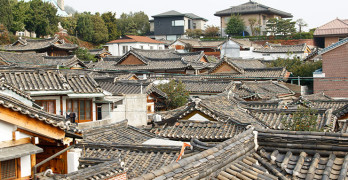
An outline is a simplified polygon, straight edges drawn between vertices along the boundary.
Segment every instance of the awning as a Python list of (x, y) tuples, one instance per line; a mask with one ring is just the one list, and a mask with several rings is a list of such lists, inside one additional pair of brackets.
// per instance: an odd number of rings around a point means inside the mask
[(24, 145), (12, 146), (14, 147), (1, 148), (0, 151), (0, 161), (11, 160), (9, 159), (14, 159), (25, 156), (33, 154), (35, 154), (43, 152), (43, 149), (32, 144), (22, 144)]

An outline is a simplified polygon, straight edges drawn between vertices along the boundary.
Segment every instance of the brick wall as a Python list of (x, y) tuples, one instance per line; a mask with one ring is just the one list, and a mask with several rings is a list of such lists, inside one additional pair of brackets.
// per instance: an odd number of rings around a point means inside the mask
[(325, 47), (327, 47), (339, 41), (339, 38), (337, 37), (326, 37), (325, 40)]
[(129, 56), (120, 63), (120, 65), (139, 65), (144, 64), (143, 62), (133, 55), (131, 53)]
[(325, 78), (315, 78), (314, 83), (314, 91), (315, 93), (319, 92), (324, 91), (326, 95), (338, 98), (342, 97), (344, 98), (348, 98), (348, 44), (344, 44), (346, 45), (341, 46), (322, 55), (323, 59), (323, 73), (325, 73)]

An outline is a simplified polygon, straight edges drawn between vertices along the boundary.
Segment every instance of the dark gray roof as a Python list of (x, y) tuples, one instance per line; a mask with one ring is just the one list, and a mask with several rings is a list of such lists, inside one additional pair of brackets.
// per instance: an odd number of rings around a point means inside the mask
[(208, 81), (200, 80), (196, 81), (192, 80), (184, 80), (181, 82), (185, 85), (185, 89), (192, 94), (196, 94), (212, 93), (216, 94), (221, 93), (227, 90), (232, 87), (233, 84), (229, 81)]
[(212, 121), (202, 122), (198, 122), (186, 120), (178, 121), (173, 125), (165, 124), (163, 127), (153, 128), (149, 131), (159, 136), (175, 140), (185, 141), (189, 141), (193, 139), (197, 139), (201, 141), (223, 141), (231, 138), (245, 131), (245, 126), (238, 125), (230, 121), (224, 122), (216, 122)]
[(189, 16), (191, 19), (196, 20), (201, 20), (208, 21), (208, 20), (195, 14), (191, 13), (186, 13), (186, 16)]
[(95, 49), (89, 50), (89, 52), (90, 54), (98, 56), (99, 55), (105, 53), (112, 54), (104, 48), (101, 49)]
[(12, 85), (21, 90), (26, 91), (71, 91), (75, 93), (101, 93), (102, 90), (92, 77), (86, 74), (63, 73), (58, 70), (19, 70), (13, 69), (11, 70), (0, 70), (0, 76), (5, 78), (6, 82)]
[(105, 126), (97, 127), (85, 130), (84, 129), (83, 135), (84, 139), (83, 140), (84, 143), (99, 143), (119, 145), (123, 144), (136, 145), (140, 145), (146, 141), (155, 137), (155, 135), (151, 133), (138, 129), (132, 126), (127, 126), (128, 122), (129, 121), (126, 120), (113, 124)]
[(242, 14), (240, 15), (249, 14), (258, 14), (262, 13), (267, 14), (273, 14), (281, 16), (283, 18), (289, 18), (293, 17), (292, 14), (282, 11), (263, 5), (256, 2), (251, 1), (237, 6), (233, 6), (230, 8), (220, 11), (217, 12), (213, 15), (218, 16), (230, 16), (233, 14)]
[(10, 45), (4, 47), (4, 50), (9, 51), (35, 51), (45, 49), (51, 47), (67, 50), (74, 50), (78, 48), (78, 45), (74, 44), (69, 44), (64, 42), (64, 40), (60, 40), (59, 38), (55, 36), (55, 37), (44, 39), (21, 39), (21, 38), (14, 43)]
[(187, 15), (184, 14), (174, 10), (171, 10), (160, 14), (158, 14), (153, 16), (151, 16), (155, 18), (156, 17), (167, 17), (178, 16), (182, 16), (182, 17)]
[[(142, 92), (141, 91), (145, 94), (151, 95), (149, 94), (154, 93), (158, 95), (163, 97), (167, 97), (167, 95), (162, 91), (157, 88), (156, 87), (153, 83), (143, 83), (136, 81), (132, 80), (128, 81), (119, 81), (113, 82), (101, 80), (101, 81), (98, 80), (99, 85), (100, 83), (101, 88), (115, 95), (126, 94), (139, 94)], [(143, 88), (142, 90), (140, 89)]]
[(80, 67), (84, 68), (88, 68), (87, 67), (82, 61), (78, 59), (76, 55), (71, 55), (69, 56), (46, 56), (44, 57), (45, 61), (46, 62), (48, 66), (56, 66), (58, 65), (62, 67), (66, 67), (71, 68), (77, 65)]
[(305, 42), (304, 44), (292, 45), (288, 45), (274, 46), (259, 48), (254, 50), (254, 52), (267, 53), (304, 53), (307, 47), (307, 45)]
[(301, 96), (301, 99), (304, 101), (321, 101), (332, 100), (332, 98), (324, 94), (324, 92), (322, 92), (314, 94), (306, 95)]
[(33, 154), (35, 154), (43, 152), (43, 149), (32, 144), (23, 144), (15, 146), (3, 148), (0, 149), (0, 161), (4, 161), (18, 158)]

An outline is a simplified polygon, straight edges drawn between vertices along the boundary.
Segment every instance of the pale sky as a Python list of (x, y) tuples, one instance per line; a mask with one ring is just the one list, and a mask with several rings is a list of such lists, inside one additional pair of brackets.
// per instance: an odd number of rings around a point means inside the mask
[[(99, 12), (103, 13), (109, 11), (116, 12), (117, 16), (118, 16), (124, 12), (127, 13), (131, 12), (144, 11), (152, 20), (152, 15), (159, 14), (171, 10), (175, 10), (182, 13), (193, 13), (204, 18), (208, 19), (207, 25), (220, 25), (219, 21), (219, 17), (214, 16), (215, 12), (229, 8), (231, 6), (235, 6), (249, 1), (247, 0), (177, 0), (173, 1), (165, 0), (65, 0), (65, 4), (70, 6), (80, 12), (87, 11), (94, 13)], [(306, 29), (320, 26), (336, 18), (344, 19), (348, 19), (347, 6), (348, 8), (348, 0), (254, 0), (260, 3), (268, 6), (277, 9), (290, 13), (294, 16), (294, 20), (301, 18), (309, 25)]]

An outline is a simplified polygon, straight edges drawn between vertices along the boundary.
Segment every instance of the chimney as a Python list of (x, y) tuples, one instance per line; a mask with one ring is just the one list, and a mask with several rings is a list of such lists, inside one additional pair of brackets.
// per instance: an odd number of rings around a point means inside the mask
[(64, 0), (57, 0), (58, 7), (63, 11), (65, 10), (64, 5)]

